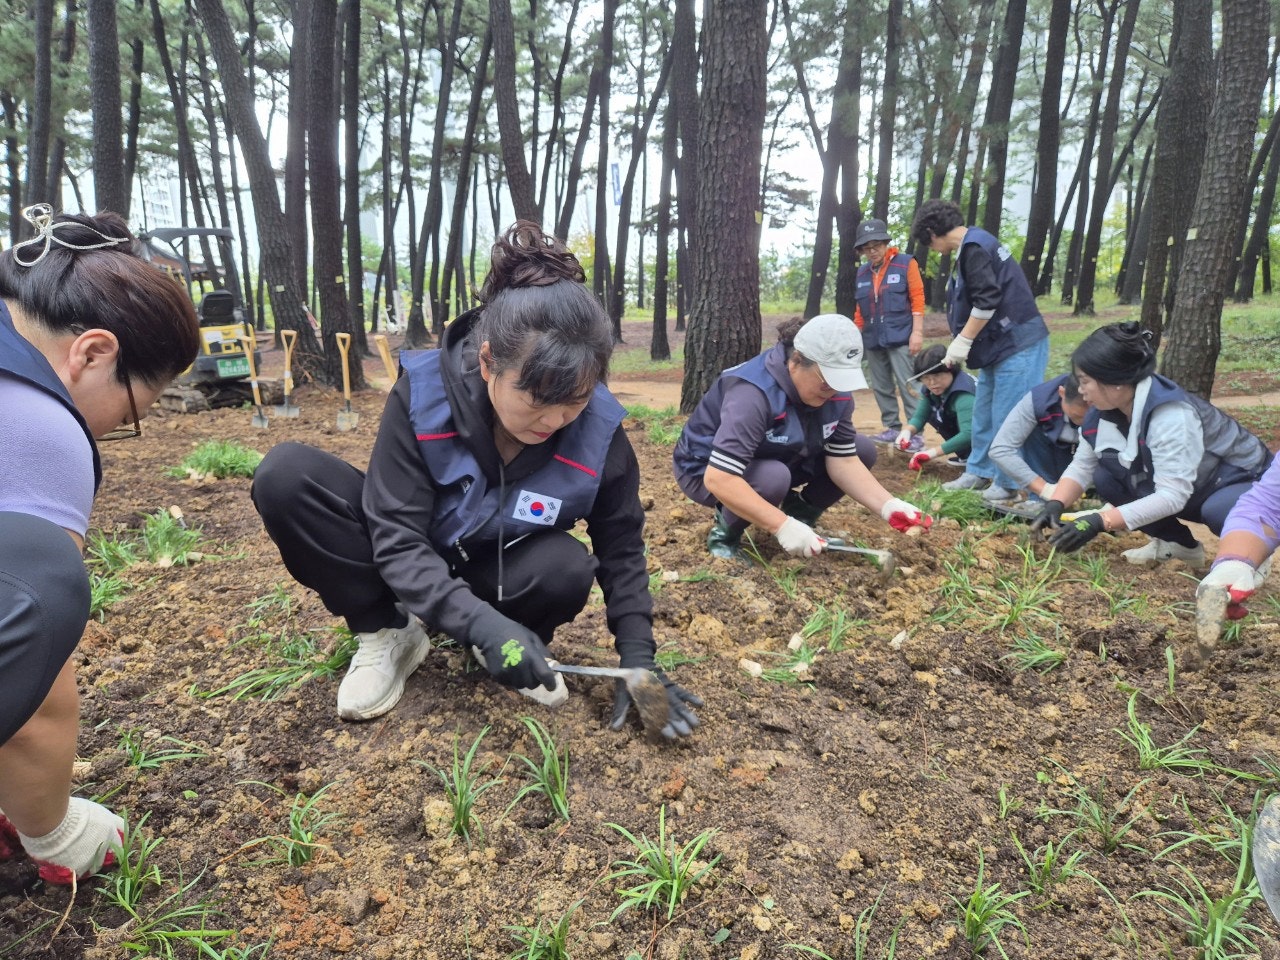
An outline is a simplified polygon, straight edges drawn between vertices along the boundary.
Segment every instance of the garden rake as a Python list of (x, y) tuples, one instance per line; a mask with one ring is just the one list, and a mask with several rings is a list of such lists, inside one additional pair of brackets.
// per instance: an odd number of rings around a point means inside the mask
[(285, 355), (284, 359), (283, 386), (284, 401), (282, 405), (278, 405), (273, 408), (276, 415), (288, 418), (295, 418), (299, 416), (300, 411), (297, 405), (292, 402), (291, 398), (293, 382), (292, 371), (292, 357), (297, 339), (297, 330), (281, 330), (280, 335), (284, 348)]
[(338, 412), (336, 419), (336, 426), (339, 431), (349, 431), (355, 429), (359, 422), (359, 413), (352, 410), (351, 403), (350, 368), (349, 354), (351, 342), (351, 333), (335, 333), (335, 339), (342, 357), (343, 379), (344, 409)]
[(264, 411), (255, 358), (256, 348), (256, 336), (252, 326), (246, 323), (244, 327), (245, 335), (240, 338), (245, 349), (250, 375), (250, 381), (255, 410), (251, 422), (254, 427), (264, 429), (269, 428), (269, 421)]

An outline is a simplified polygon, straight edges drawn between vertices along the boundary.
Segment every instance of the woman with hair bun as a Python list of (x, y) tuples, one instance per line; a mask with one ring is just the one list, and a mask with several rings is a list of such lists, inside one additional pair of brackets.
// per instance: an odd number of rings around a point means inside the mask
[[(1082, 399), (1092, 405), (1081, 426), (1081, 439), (1075, 456), (1032, 525), (1033, 529), (1054, 528), (1050, 540), (1057, 548), (1073, 552), (1104, 531), (1141, 530), (1152, 538), (1148, 545), (1123, 552), (1126, 561), (1143, 565), (1176, 559), (1196, 568), (1204, 565), (1204, 548), (1182, 521), (1202, 523), (1219, 535), (1234, 504), (1267, 469), (1273, 457), (1264, 444), (1227, 414), (1154, 371), (1157, 357), (1148, 332), (1132, 321), (1098, 328), (1078, 346), (1071, 357)], [(1109, 507), (1061, 525), (1061, 515), (1091, 482)]]
[[(496, 680), (546, 705), (560, 705), (568, 696), (563, 679), (548, 664), (554, 631), (585, 608), (594, 581), (600, 583), (621, 666), (656, 669), (637, 459), (621, 424), (626, 413), (604, 386), (614, 340), (607, 315), (586, 285), (581, 265), (563, 243), (530, 222), (518, 221), (495, 243), (479, 306), (447, 326), (439, 349), (401, 355), (404, 372), (388, 398), (366, 474), (321, 450), (290, 442), (273, 447), (255, 473), (252, 498), (291, 575), (318, 593), (329, 612), (344, 618), (360, 644), (337, 694), (338, 715), (345, 720), (368, 720), (392, 710), (429, 649), (427, 629), (443, 632), (468, 647)], [(667, 688), (670, 711), (665, 736), (688, 736), (699, 721), (691, 708), (702, 702), (658, 672)], [(631, 705), (630, 694), (619, 680), (610, 726), (621, 730)], [(569, 531), (585, 518), (591, 553)]]
[(197, 318), (185, 290), (134, 253), (135, 240), (118, 214), (55, 215), (47, 204), (23, 210), (36, 235), (0, 254), (0, 476), (0, 811), (0, 860), (26, 851), (48, 883), (68, 885), (113, 863), (112, 847), (121, 843), (123, 821), (104, 806), (69, 794), (79, 725), (79, 702), (72, 654), (88, 621), (91, 589), (81, 556), (91, 508), (102, 475), (97, 442), (140, 436), (142, 417), (168, 382), (191, 363), (199, 347)]

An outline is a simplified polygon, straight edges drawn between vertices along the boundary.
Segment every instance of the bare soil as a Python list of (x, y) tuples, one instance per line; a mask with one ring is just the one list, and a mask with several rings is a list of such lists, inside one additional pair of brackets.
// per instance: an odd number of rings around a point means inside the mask
[[(249, 481), (176, 479), (165, 474), (203, 439), (235, 440), (263, 451), (283, 439), (309, 442), (364, 465), (385, 397), (376, 389), (355, 397), (359, 429), (337, 433), (338, 394), (310, 386), (297, 392), (302, 417), (253, 429), (249, 409), (149, 416), (141, 440), (103, 446), (106, 478), (93, 521), (107, 535), (138, 528), (143, 515), (176, 505), (206, 539), (206, 558), (189, 566), (130, 568), (131, 593), (91, 624), (77, 653), (83, 702), (78, 789), (146, 821), (165, 885), (142, 898), (143, 915), (192, 879), (180, 903), (210, 897), (242, 947), (272, 941), (272, 958), (505, 958), (515, 949), (508, 927), (558, 919), (571, 907), (572, 958), (785, 958), (797, 944), (852, 959), (859, 914), (881, 899), (869, 932), (875, 957), (897, 927), (899, 958), (972, 956), (956, 917), (978, 881), (1011, 894), (1029, 887), (1014, 836), (1029, 853), (1049, 843), (1082, 853), (1089, 873), (1011, 907), (1027, 934), (1006, 926), (1000, 940), (1010, 958), (1195, 957), (1182, 928), (1143, 893), (1195, 877), (1216, 897), (1227, 891), (1236, 873), (1228, 858), (1196, 842), (1154, 858), (1192, 829), (1230, 835), (1229, 811), (1248, 818), (1257, 790), (1277, 788), (1280, 601), (1271, 587), (1252, 603), (1255, 613), (1208, 663), (1194, 663), (1193, 572), (1176, 563), (1151, 571), (1128, 566), (1119, 552), (1144, 541), (1134, 533), (1094, 542), (1083, 559), (1106, 558), (1105, 568), (1069, 559), (1024, 611), (1007, 606), (1050, 562), (1044, 548), (1026, 544), (1021, 525), (941, 521), (922, 539), (901, 537), (857, 506), (840, 505), (823, 518), (823, 529), (896, 553), (899, 569), (888, 585), (859, 557), (831, 554), (796, 563), (758, 536), (762, 564), (710, 561), (704, 547), (710, 515), (683, 499), (670, 476), (670, 448), (654, 443), (640, 420), (627, 423), (642, 465), (658, 642), (694, 659), (671, 673), (705, 699), (700, 730), (687, 743), (654, 745), (637, 726), (610, 733), (611, 684), (570, 677), (570, 702), (552, 712), (494, 684), (453, 649), (434, 650), (388, 717), (362, 725), (337, 720), (334, 681), (309, 681), (274, 702), (198, 696), (273, 660), (252, 636), (313, 630), (332, 648), (334, 619), (286, 574), (249, 501)], [(0, 863), (0, 957), (69, 959), (137, 956), (123, 945), (139, 925), (103, 900), (104, 878), (71, 892), (42, 885), (28, 861)], [(612, 865), (636, 854), (610, 823), (654, 839), (664, 807), (666, 829), (680, 846), (712, 830), (700, 862), (716, 866), (673, 913), (622, 912)], [(537, 756), (521, 717), (537, 716), (572, 753), (567, 825), (537, 796), (504, 812), (526, 780), (514, 753)], [(478, 755), (502, 781), (481, 798), (471, 844), (448, 833), (437, 767), (446, 768), (487, 728)], [(1135, 692), (1137, 714), (1161, 746), (1181, 739), (1223, 767), (1268, 777), (1256, 757), (1271, 758), (1271, 781), (1143, 769), (1125, 739), (1127, 702)], [(270, 862), (269, 838), (286, 832), (290, 800), (329, 786), (316, 805), (340, 817), (320, 829), (313, 861), (299, 868)], [(818, 657), (793, 683), (751, 678), (738, 664), (744, 657), (770, 668), (784, 664), (790, 640), (820, 608), (846, 611), (849, 631), (829, 650), (829, 632), (808, 640)], [(556, 654), (567, 662), (614, 664), (602, 606), (595, 601), (557, 637)], [(1093, 789), (1134, 828), (1113, 853), (1066, 815), (1079, 789)], [(139, 728), (155, 751), (164, 735), (193, 744), (205, 757), (142, 770), (129, 765), (118, 741), (125, 729)], [(1060, 667), (1041, 674), (1002, 657), (1031, 633), (1067, 655)], [(886, 452), (875, 472), (893, 492), (916, 483), (903, 458)], [(279, 588), (296, 602), (294, 612), (253, 612), (250, 605)], [(1258, 904), (1246, 916), (1274, 936), (1275, 924)], [(967, 602), (952, 602), (964, 576), (975, 590)], [(1278, 957), (1275, 944), (1256, 934), (1263, 957)]]

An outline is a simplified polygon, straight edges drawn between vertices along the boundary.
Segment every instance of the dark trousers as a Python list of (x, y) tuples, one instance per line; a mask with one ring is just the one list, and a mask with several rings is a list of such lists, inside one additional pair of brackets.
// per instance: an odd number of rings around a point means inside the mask
[[(789, 491), (799, 488), (808, 503), (819, 510), (826, 510), (844, 497), (843, 491), (831, 480), (826, 471), (825, 458), (820, 458), (813, 473), (801, 472), (778, 460), (759, 459), (750, 462), (743, 476), (754, 491), (772, 505), (779, 506)], [(692, 501), (707, 506), (719, 506), (718, 501), (706, 488), (702, 474), (676, 478), (682, 490)], [(878, 454), (874, 441), (858, 433), (856, 440), (857, 456), (869, 470), (875, 465)], [(749, 524), (726, 508), (722, 508), (722, 514), (730, 527), (745, 529)]]
[(83, 634), (90, 610), (90, 588), (82, 557), (68, 532), (50, 521), (18, 513), (0, 513), (0, 745), (8, 741), (37, 711)]
[[(315, 591), (329, 612), (345, 619), (352, 632), (370, 632), (405, 623), (404, 615), (395, 606), (400, 600), (384, 580), (373, 558), (373, 549), (362, 506), (364, 473), (329, 453), (298, 443), (281, 443), (271, 449), (255, 473), (251, 495), (269, 536), (279, 548), (285, 567), (298, 582)], [(474, 594), (507, 616), (528, 627), (549, 643), (556, 627), (573, 620), (586, 604), (595, 577), (596, 561), (581, 542), (562, 530), (550, 530), (521, 538), (499, 551), (498, 544), (467, 546), (469, 559), (450, 558), (451, 575), (464, 580)], [(502, 600), (497, 599), (499, 582), (502, 586)]]
[[(1194, 495), (1179, 514), (1159, 519), (1138, 529), (1154, 538), (1193, 548), (1198, 542), (1191, 530), (1179, 521), (1183, 520), (1204, 524), (1216, 535), (1220, 534), (1228, 514), (1239, 498), (1254, 485), (1252, 480), (1245, 480), (1220, 487), (1201, 500)], [(1132, 502), (1140, 498), (1132, 489), (1104, 469), (1095, 470), (1094, 483), (1099, 498), (1116, 506)]]

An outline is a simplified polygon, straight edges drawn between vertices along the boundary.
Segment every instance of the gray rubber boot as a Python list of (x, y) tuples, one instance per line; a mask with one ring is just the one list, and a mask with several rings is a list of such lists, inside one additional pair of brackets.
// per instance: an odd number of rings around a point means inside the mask
[(713, 524), (707, 538), (707, 544), (710, 554), (714, 557), (725, 559), (742, 559), (740, 543), (744, 528), (733, 528), (724, 520), (721, 510), (717, 507)]

